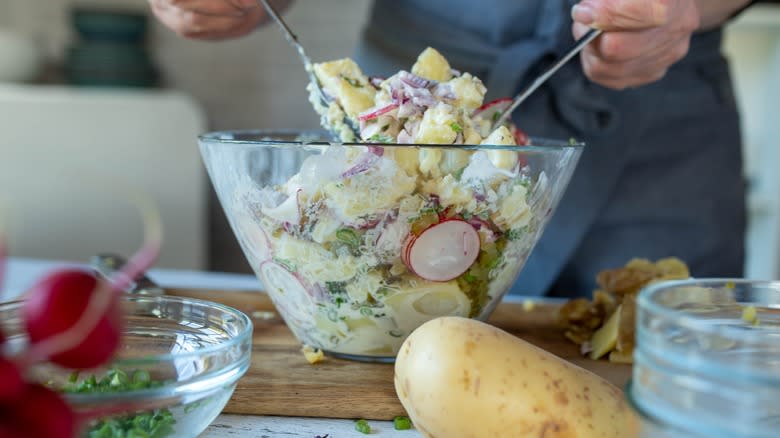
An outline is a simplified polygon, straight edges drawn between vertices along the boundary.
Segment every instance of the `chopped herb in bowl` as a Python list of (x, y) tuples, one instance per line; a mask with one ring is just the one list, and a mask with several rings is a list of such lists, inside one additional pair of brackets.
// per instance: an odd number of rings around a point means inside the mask
[[(174, 426), (176, 422), (170, 410), (164, 408), (123, 416), (113, 417), (99, 420), (89, 427), (84, 436), (91, 438), (162, 438), (174, 436)], [(164, 382), (152, 379), (149, 373), (143, 370), (136, 370), (129, 374), (119, 369), (110, 369), (101, 379), (93, 374), (83, 379), (79, 379), (79, 374), (75, 373), (70, 376), (66, 385), (60, 390), (64, 393), (116, 393), (160, 387)]]

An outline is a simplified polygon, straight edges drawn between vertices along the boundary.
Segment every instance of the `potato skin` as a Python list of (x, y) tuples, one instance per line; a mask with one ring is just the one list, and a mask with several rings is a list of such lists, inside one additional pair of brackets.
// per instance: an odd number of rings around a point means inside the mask
[(424, 436), (442, 438), (466, 437), (605, 438), (628, 438), (636, 436), (634, 415), (625, 401), (620, 390), (605, 380), (495, 327), (479, 321), (457, 317), (441, 317), (425, 323), (411, 334), (402, 345), (395, 364), (395, 387), (397, 395), (416, 427)]

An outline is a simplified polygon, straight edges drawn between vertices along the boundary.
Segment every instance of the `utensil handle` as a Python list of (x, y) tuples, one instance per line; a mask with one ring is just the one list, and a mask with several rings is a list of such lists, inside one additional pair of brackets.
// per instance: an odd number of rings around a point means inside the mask
[(510, 114), (529, 96), (535, 91), (565, 64), (581, 51), (585, 46), (591, 42), (603, 32), (597, 29), (592, 29), (582, 36), (574, 45), (563, 57), (534, 80), (534, 82), (529, 86), (514, 99), (511, 104), (501, 115), (491, 127), (491, 131), (495, 129), (507, 120)]
[[(122, 269), (126, 262), (124, 258), (115, 254), (99, 254), (92, 257), (89, 264), (92, 269), (101, 276), (108, 280), (112, 279), (113, 276)], [(164, 295), (164, 290), (146, 275), (142, 275), (134, 280), (125, 291), (132, 294), (159, 296), (157, 295)]]
[(307, 71), (310, 70), (311, 62), (307, 55), (306, 55), (303, 47), (300, 43), (296, 35), (267, 0), (258, 0), (258, 3), (260, 3), (271, 17), (279, 26), (282, 30), (288, 42), (295, 47)]

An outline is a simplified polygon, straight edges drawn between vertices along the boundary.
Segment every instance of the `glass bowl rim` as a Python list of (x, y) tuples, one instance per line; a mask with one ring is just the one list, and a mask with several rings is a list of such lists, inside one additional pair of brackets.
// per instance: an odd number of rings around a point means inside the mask
[(542, 152), (576, 150), (585, 149), (586, 143), (572, 139), (568, 141), (550, 139), (539, 137), (530, 137), (532, 144), (527, 146), (509, 145), (474, 145), (452, 144), (415, 144), (377, 143), (310, 141), (312, 142), (279, 140), (246, 140), (222, 138), (229, 135), (255, 135), (259, 136), (286, 135), (305, 135), (320, 136), (327, 135), (326, 131), (321, 130), (291, 129), (247, 129), (243, 130), (223, 130), (207, 132), (197, 136), (198, 142), (205, 143), (227, 145), (264, 147), (271, 146), (281, 147), (318, 146), (345, 146), (352, 147), (357, 146), (401, 148), (415, 147), (420, 148), (450, 149), (457, 148), (467, 150), (503, 150), (521, 152)]
[(694, 330), (698, 333), (715, 334), (726, 338), (739, 340), (743, 342), (765, 340), (761, 330), (747, 331), (734, 327), (722, 325), (708, 324), (702, 318), (684, 310), (677, 310), (662, 305), (655, 301), (654, 297), (663, 292), (682, 287), (703, 287), (707, 288), (720, 287), (732, 285), (735, 290), (737, 286), (756, 286), (774, 290), (780, 293), (780, 281), (768, 280), (753, 280), (741, 278), (693, 278), (661, 281), (645, 286), (640, 290), (637, 300), (637, 312), (647, 312), (654, 317), (660, 317), (675, 321), (676, 325)]
[[(192, 304), (206, 308), (216, 309), (236, 317), (243, 327), (236, 335), (223, 342), (183, 353), (166, 353), (126, 359), (121, 359), (110, 362), (110, 365), (141, 364), (170, 361), (198, 357), (228, 349), (243, 342), (253, 334), (253, 322), (244, 312), (229, 306), (219, 303), (194, 298), (162, 295), (163, 296), (135, 295), (124, 293), (121, 298), (127, 302), (146, 302)], [(0, 303), (0, 310), (12, 309), (20, 307), (24, 300), (14, 300)]]

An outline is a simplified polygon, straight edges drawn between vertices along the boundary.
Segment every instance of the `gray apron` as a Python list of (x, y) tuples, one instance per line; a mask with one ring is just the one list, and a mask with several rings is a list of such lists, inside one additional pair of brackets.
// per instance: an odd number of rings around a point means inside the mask
[[(689, 56), (671, 68), (664, 79), (648, 86), (622, 91), (609, 90), (587, 81), (577, 60), (569, 63), (515, 112), (514, 121), (533, 136), (565, 139), (574, 137), (588, 143), (562, 201), (510, 293), (527, 295), (588, 296), (595, 287), (594, 276), (600, 270), (620, 266), (633, 257), (659, 258), (676, 255), (688, 263), (694, 276), (742, 276), (744, 260), (745, 196), (738, 115), (726, 61), (720, 54), (721, 32), (715, 31), (693, 36)], [(489, 99), (514, 95), (572, 44), (570, 10), (574, 0), (454, 0), (376, 0), (355, 57), (367, 74), (384, 75), (410, 67), (418, 53), (428, 45), (439, 49), (455, 68), (474, 73), (485, 80)]]

